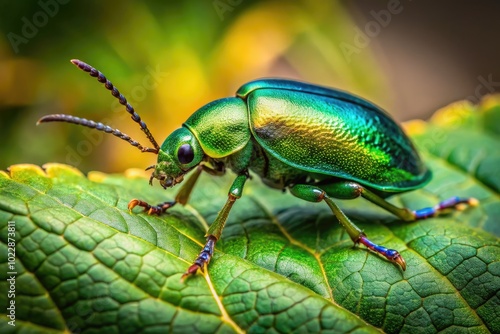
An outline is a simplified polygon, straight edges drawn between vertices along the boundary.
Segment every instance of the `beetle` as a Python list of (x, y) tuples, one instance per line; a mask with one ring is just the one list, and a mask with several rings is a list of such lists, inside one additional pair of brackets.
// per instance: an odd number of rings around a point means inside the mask
[(462, 209), (465, 205), (475, 206), (479, 202), (473, 198), (452, 197), (432, 207), (415, 210), (397, 207), (385, 200), (389, 196), (421, 188), (431, 180), (431, 172), (424, 164), (409, 138), (387, 113), (372, 103), (343, 91), (301, 82), (282, 79), (263, 79), (250, 82), (240, 87), (234, 97), (223, 98), (206, 104), (195, 112), (159, 146), (147, 126), (126, 99), (102, 73), (80, 60), (70, 60), (73, 64), (97, 79), (125, 106), (133, 121), (137, 122), (152, 144), (152, 148), (144, 146), (118, 130), (97, 122), (64, 114), (45, 115), (37, 123), (57, 121), (77, 124), (115, 135), (141, 150), (159, 155), (156, 164), (145, 169), (153, 169), (149, 183), (156, 179), (164, 189), (180, 184), (188, 172), (193, 171), (172, 201), (151, 205), (139, 199), (132, 199), (127, 206), (130, 211), (138, 205), (150, 214), (161, 214), (177, 204), (186, 204), (198, 178), (202, 172), (217, 176), (223, 175), (228, 168), (237, 174), (229, 190), (227, 201), (206, 234), (206, 244), (192, 264), (183, 275), (183, 279), (208, 265), (214, 252), (215, 244), (220, 238), (229, 213), (235, 201), (241, 197), (245, 183), (250, 177), (250, 171), (259, 176), (267, 186), (288, 191), (296, 197), (311, 202), (325, 201), (355, 244), (361, 244), (406, 270), (406, 262), (397, 250), (388, 249), (369, 240), (364, 232), (346, 216), (333, 199), (353, 199), (362, 197), (407, 222), (429, 218), (447, 209)]

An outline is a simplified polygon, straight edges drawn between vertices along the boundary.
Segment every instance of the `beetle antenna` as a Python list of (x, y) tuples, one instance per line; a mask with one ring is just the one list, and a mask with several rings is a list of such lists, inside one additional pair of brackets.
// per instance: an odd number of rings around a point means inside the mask
[[(104, 83), (105, 88), (111, 91), (111, 94), (119, 100), (119, 103), (125, 106), (126, 110), (131, 116), (132, 120), (140, 125), (141, 129), (146, 135), (149, 140), (153, 145), (157, 153), (160, 149), (160, 148), (144, 121), (142, 121), (140, 116), (136, 113), (133, 107), (129, 104), (127, 100), (109, 80), (99, 71), (93, 67), (89, 65), (84, 62), (77, 59), (72, 59), (71, 62), (79, 68), (84, 71), (89, 73), (91, 77), (96, 77), (99, 82)], [(153, 152), (152, 150), (147, 152)]]
[(101, 131), (106, 133), (110, 133), (126, 141), (143, 152), (149, 152), (157, 154), (159, 149), (155, 148), (151, 148), (145, 147), (136, 141), (126, 134), (121, 132), (117, 129), (114, 129), (102, 123), (86, 119), (63, 114), (53, 114), (44, 116), (38, 120), (37, 125), (41, 123), (58, 121), (59, 122), (66, 122), (84, 126)]

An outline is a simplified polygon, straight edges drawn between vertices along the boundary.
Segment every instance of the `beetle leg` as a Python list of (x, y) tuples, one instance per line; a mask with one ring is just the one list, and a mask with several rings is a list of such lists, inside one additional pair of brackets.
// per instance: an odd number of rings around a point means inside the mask
[(395, 215), (401, 219), (409, 222), (429, 218), (438, 215), (439, 213), (448, 209), (463, 209), (466, 205), (475, 206), (478, 204), (477, 199), (473, 198), (452, 197), (439, 203), (435, 206), (412, 211), (406, 208), (399, 208), (388, 202), (383, 198), (355, 182), (351, 181), (343, 181), (318, 186), (327, 192), (332, 197), (343, 199), (353, 199), (361, 196)]
[(136, 199), (132, 199), (128, 204), (128, 209), (131, 210), (137, 206), (143, 207), (145, 212), (146, 210), (149, 215), (155, 214), (160, 215), (166, 212), (166, 210), (172, 207), (178, 203), (182, 205), (186, 204), (195, 185), (202, 171), (204, 171), (212, 175), (216, 175), (218, 176), (224, 174), (224, 170), (217, 169), (213, 169), (201, 163), (194, 171), (192, 175), (183, 183), (179, 191), (176, 196), (174, 201), (165, 202), (155, 205), (151, 205), (144, 201)]
[(177, 203), (176, 201), (172, 201), (160, 203), (156, 205), (151, 205), (144, 201), (136, 199), (132, 199), (128, 204), (128, 209), (131, 210), (135, 207), (138, 206), (143, 207), (145, 212), (147, 211), (149, 215), (155, 214), (160, 215), (165, 212), (166, 212), (166, 210), (173, 206)]
[(228, 216), (230, 211), (236, 200), (241, 197), (244, 185), (248, 177), (248, 172), (244, 172), (239, 175), (236, 178), (233, 182), (228, 194), (228, 200), (220, 212), (215, 220), (211, 225), (205, 236), (207, 238), (207, 242), (193, 263), (182, 276), (181, 280), (185, 279), (188, 276), (193, 275), (200, 269), (204, 268), (205, 264), (209, 263), (213, 254), (215, 245), (220, 238)]
[(404, 271), (406, 268), (406, 263), (405, 261), (398, 251), (380, 246), (374, 243), (367, 238), (365, 233), (352, 222), (331, 199), (324, 190), (316, 186), (310, 185), (297, 184), (290, 188), (290, 192), (297, 197), (312, 202), (318, 202), (325, 201), (339, 221), (340, 223), (345, 229), (355, 244), (361, 243), (373, 251), (385, 257), (390, 261), (399, 265)]
[(467, 198), (453, 197), (446, 200), (440, 202), (433, 207), (429, 207), (413, 211), (412, 212), (415, 218), (415, 220), (419, 220), (428, 218), (437, 215), (442, 211), (449, 209), (463, 210), (466, 205), (472, 206), (476, 206), (480, 203), (477, 199), (473, 198)]
[(330, 184), (322, 187), (327, 193), (334, 197), (343, 198), (354, 198), (361, 196), (390, 212), (405, 221), (414, 221), (429, 218), (438, 215), (439, 213), (448, 209), (463, 209), (466, 205), (475, 206), (479, 203), (476, 198), (469, 198), (453, 197), (446, 200), (442, 201), (433, 207), (429, 207), (413, 211), (406, 208), (400, 208), (393, 205), (381, 197), (357, 183), (349, 181)]

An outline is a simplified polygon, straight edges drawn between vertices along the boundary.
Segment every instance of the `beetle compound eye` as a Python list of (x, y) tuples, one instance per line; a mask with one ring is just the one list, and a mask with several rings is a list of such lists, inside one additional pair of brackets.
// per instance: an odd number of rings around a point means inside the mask
[(187, 164), (193, 161), (194, 157), (194, 152), (192, 146), (189, 144), (184, 144), (179, 147), (177, 154), (177, 157), (180, 163), (183, 164)]

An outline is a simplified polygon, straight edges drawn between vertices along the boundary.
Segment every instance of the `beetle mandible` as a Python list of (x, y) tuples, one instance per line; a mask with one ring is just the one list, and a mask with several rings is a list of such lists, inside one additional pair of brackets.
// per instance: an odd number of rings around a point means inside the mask
[(432, 207), (415, 210), (397, 207), (385, 200), (388, 196), (420, 188), (430, 181), (431, 173), (423, 163), (411, 141), (387, 113), (372, 103), (343, 91), (284, 79), (263, 79), (250, 82), (240, 87), (235, 96), (214, 101), (202, 107), (193, 114), (159, 146), (146, 125), (125, 98), (101, 72), (79, 60), (70, 61), (105, 85), (137, 122), (154, 147), (145, 147), (118, 130), (97, 122), (64, 114), (46, 115), (38, 123), (56, 121), (74, 123), (115, 135), (143, 151), (158, 154), (157, 164), (146, 169), (153, 169), (149, 184), (156, 178), (164, 189), (180, 183), (188, 172), (193, 172), (180, 189), (174, 201), (151, 205), (135, 198), (128, 203), (129, 210), (139, 205), (150, 214), (162, 214), (176, 204), (185, 204), (201, 172), (217, 176), (223, 175), (228, 168), (237, 175), (229, 191), (227, 201), (206, 234), (206, 244), (182, 278), (192, 275), (209, 264), (216, 243), (220, 238), (229, 213), (235, 201), (242, 196), (244, 184), (250, 176), (250, 171), (258, 175), (267, 186), (290, 191), (292, 195), (310, 202), (325, 201), (355, 244), (360, 243), (406, 270), (406, 262), (398, 251), (375, 244), (346, 216), (332, 199), (354, 199), (361, 196), (405, 221), (414, 221), (432, 217), (447, 209), (460, 208), (466, 204), (474, 206), (478, 203), (477, 199), (454, 197), (443, 201)]

